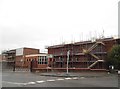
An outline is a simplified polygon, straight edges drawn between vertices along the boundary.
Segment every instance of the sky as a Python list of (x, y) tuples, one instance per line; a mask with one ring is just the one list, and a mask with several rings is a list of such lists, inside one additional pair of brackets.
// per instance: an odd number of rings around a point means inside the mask
[(118, 1), (120, 0), (0, 0), (0, 30), (1, 36), (0, 41), (1, 45), (0, 47), (0, 51), (5, 50), (16, 49), (14, 48), (28, 47), (37, 48), (41, 50), (41, 52), (47, 52), (46, 48), (44, 47), (65, 43), (76, 42), (85, 40), (89, 40), (93, 38), (99, 38), (104, 35), (106, 37), (117, 36), (118, 34)]

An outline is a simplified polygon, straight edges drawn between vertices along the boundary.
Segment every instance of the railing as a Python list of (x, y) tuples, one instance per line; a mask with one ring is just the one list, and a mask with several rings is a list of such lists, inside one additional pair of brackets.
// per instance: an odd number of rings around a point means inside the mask
[(25, 64), (26, 61), (21, 61), (23, 62), (19, 61), (2, 61), (2, 71), (29, 71), (30, 69), (30, 64), (28, 65)]

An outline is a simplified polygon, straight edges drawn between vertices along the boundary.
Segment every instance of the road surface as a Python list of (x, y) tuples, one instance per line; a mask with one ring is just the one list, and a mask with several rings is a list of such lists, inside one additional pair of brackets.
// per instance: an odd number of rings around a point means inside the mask
[(10, 72), (3, 72), (2, 75), (2, 87), (118, 87), (118, 76), (116, 75), (107, 76), (97, 77), (87, 77), (89, 78), (85, 77), (56, 77), (44, 76), (40, 76), (40, 75), (28, 72), (12, 72), (8, 71)]

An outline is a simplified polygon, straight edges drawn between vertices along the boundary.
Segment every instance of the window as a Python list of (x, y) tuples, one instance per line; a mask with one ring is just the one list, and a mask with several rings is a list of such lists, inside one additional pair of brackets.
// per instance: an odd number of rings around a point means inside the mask
[(38, 64), (41, 64), (41, 60), (39, 58), (38, 60)]
[(45, 57), (45, 61), (47, 59), (46, 55)]
[(38, 60), (38, 64), (47, 64), (47, 57), (45, 56), (40, 56)]

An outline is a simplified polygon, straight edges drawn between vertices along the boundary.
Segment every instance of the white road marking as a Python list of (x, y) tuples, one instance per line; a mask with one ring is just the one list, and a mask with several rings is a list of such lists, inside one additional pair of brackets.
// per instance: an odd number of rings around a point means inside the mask
[(46, 81), (44, 81), (35, 81), (38, 83), (42, 83)]
[(37, 84), (34, 82), (29, 82), (26, 84)]
[(73, 77), (74, 78), (71, 78), (75, 80), (79, 78), (77, 77)]
[[(34, 82), (22, 83), (13, 82), (3, 81), (2, 82), (11, 84), (24, 85), (34, 84), (39, 83), (43, 83), (47, 81), (51, 82), (56, 80), (52, 79), (49, 79), (51, 80), (47, 80), (45, 81), (43, 80)], [(72, 78), (63, 78), (65, 79), (61, 78), (55, 79), (58, 80), (68, 80), (75, 79), (73, 80), (78, 79), (78, 77), (74, 77)], [(86, 77), (80, 77), (80, 79), (84, 79)]]
[(64, 78), (67, 80), (73, 79), (71, 78)]
[(63, 79), (55, 79), (58, 80), (65, 80)]
[(23, 84), (24, 86), (28, 84), (29, 83), (25, 83)]
[(56, 81), (54, 80), (46, 80), (49, 81)]
[(80, 79), (85, 79), (85, 77), (80, 77)]

